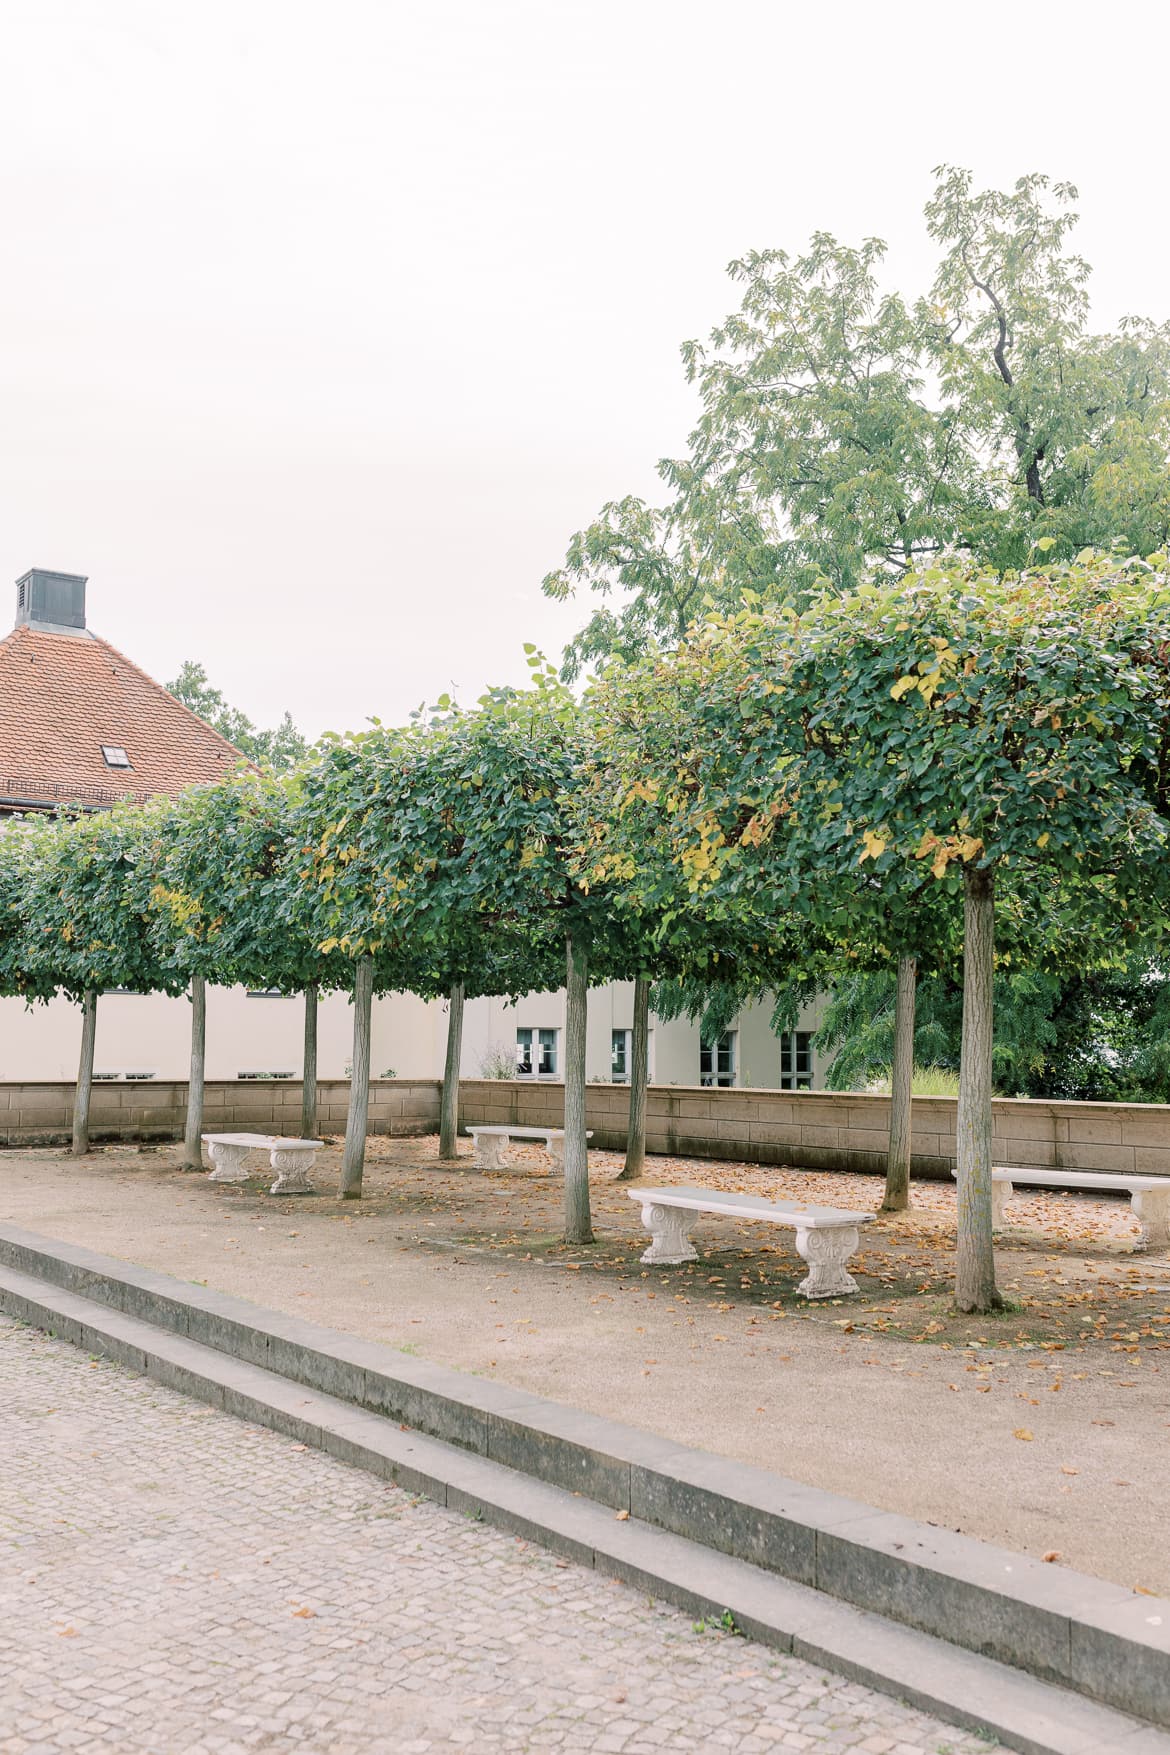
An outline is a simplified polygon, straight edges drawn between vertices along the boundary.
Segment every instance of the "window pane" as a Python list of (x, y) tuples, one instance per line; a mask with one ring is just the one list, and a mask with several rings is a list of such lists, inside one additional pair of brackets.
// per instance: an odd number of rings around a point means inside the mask
[(540, 1053), (539, 1072), (546, 1075), (555, 1075), (557, 1071), (557, 1055), (556, 1051), (557, 1031), (553, 1029), (540, 1029), (538, 1033)]
[(516, 1035), (517, 1071), (523, 1075), (531, 1075), (533, 1071), (532, 1050), (532, 1041), (533, 1033), (531, 1029), (518, 1029)]
[(629, 1063), (628, 1042), (630, 1033), (623, 1029), (614, 1029), (611, 1034), (611, 1079), (615, 1082), (624, 1082), (628, 1079)]
[(710, 1044), (700, 1043), (700, 1085), (710, 1085), (712, 1081), (712, 1050)]

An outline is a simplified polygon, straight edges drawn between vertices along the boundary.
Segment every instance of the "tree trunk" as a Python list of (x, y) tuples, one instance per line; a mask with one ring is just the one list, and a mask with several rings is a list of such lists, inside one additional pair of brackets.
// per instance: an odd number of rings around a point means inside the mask
[(641, 1179), (645, 1170), (645, 1126), (648, 1073), (650, 979), (640, 974), (634, 982), (633, 1020), (630, 1074), (630, 1094), (625, 1165), (615, 1180), (628, 1181)]
[(301, 1131), (302, 1139), (316, 1138), (317, 1118), (318, 1014), (319, 988), (317, 982), (309, 982), (304, 991), (304, 1036)]
[(564, 1126), (565, 1240), (571, 1244), (591, 1244), (594, 1240), (591, 1223), (586, 1128), (586, 1038), (588, 981), (587, 956), (584, 944), (570, 932), (566, 934), (566, 1030), (564, 1081)]
[(342, 1199), (361, 1199), (368, 1120), (373, 963), (370, 957), (362, 957), (357, 964), (353, 996), (354, 1016), (351, 1083), (341, 1178), (340, 1194)]
[(910, 1207), (909, 1190), (912, 1143), (912, 1091), (915, 1034), (916, 958), (905, 955), (898, 960), (891, 1084), (890, 1123), (885, 1192), (881, 1211), (901, 1211)]
[(964, 874), (965, 902), (964, 977), (960, 1081), (957, 1122), (957, 1247), (956, 1306), (962, 1312), (985, 1313), (1002, 1305), (996, 1286), (992, 1231), (992, 1054), (993, 1028), (994, 880), (992, 870), (967, 869)]
[(444, 1075), (441, 1098), (439, 1160), (452, 1161), (458, 1158), (457, 1145), (459, 1118), (460, 1073), (465, 994), (463, 982), (454, 982), (449, 992), (449, 1016)]
[(206, 992), (204, 976), (192, 976), (190, 992), (192, 1006), (190, 1070), (182, 1169), (203, 1170), (202, 1137), (204, 1110), (206, 1024)]
[(73, 1123), (72, 1152), (76, 1157), (89, 1153), (89, 1131), (96, 1029), (97, 991), (87, 989), (82, 999), (82, 1028), (78, 1075), (75, 1093)]

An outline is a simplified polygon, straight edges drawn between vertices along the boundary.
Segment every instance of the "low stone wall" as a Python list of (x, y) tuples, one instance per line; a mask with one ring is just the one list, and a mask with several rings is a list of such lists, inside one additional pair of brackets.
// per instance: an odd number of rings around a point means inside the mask
[[(647, 1102), (647, 1148), (649, 1153), (737, 1160), (820, 1169), (884, 1172), (889, 1120), (889, 1098), (854, 1094), (676, 1087), (651, 1087)], [(996, 1164), (1170, 1175), (1170, 1106), (1084, 1103), (1002, 1098), (994, 1103), (994, 1151)], [(559, 1125), (563, 1114), (563, 1086), (555, 1083), (465, 1081), (462, 1090), (462, 1122)], [(956, 1101), (948, 1098), (915, 1098), (912, 1171), (919, 1178), (948, 1180), (955, 1162)], [(586, 1111), (595, 1146), (624, 1149), (629, 1092), (624, 1086), (589, 1085)]]
[[(171, 1141), (183, 1138), (187, 1095), (186, 1082), (142, 1081), (101, 1081), (94, 1083), (91, 1110), (91, 1138), (94, 1143)], [(301, 1089), (298, 1081), (210, 1081), (205, 1088), (205, 1132), (256, 1131), (300, 1135)], [(0, 1084), (0, 1145), (12, 1147), (69, 1143), (72, 1127), (73, 1086), (62, 1083)], [(433, 1080), (371, 1080), (369, 1117), (371, 1133), (399, 1136), (427, 1134), (438, 1130), (440, 1084)], [(323, 1135), (344, 1134), (349, 1093), (346, 1079), (319, 1083), (318, 1126)]]
[[(864, 1095), (658, 1086), (647, 1094), (647, 1146), (652, 1154), (737, 1160), (829, 1170), (885, 1171), (889, 1099)], [(1170, 1106), (1080, 1103), (1001, 1099), (994, 1103), (996, 1164), (1170, 1175)], [(177, 1140), (184, 1134), (185, 1082), (96, 1082), (90, 1115), (94, 1143)], [(222, 1081), (206, 1086), (206, 1131), (252, 1130), (299, 1135), (301, 1092), (296, 1081)], [(62, 1083), (0, 1084), (0, 1145), (14, 1147), (68, 1143), (72, 1124), (72, 1086)], [(462, 1123), (561, 1126), (564, 1086), (556, 1082), (470, 1080), (461, 1085)], [(403, 1137), (438, 1132), (440, 1086), (438, 1080), (373, 1080), (370, 1093), (370, 1132)], [(919, 1097), (914, 1103), (914, 1176), (948, 1179), (955, 1160), (955, 1100)], [(587, 1114), (595, 1147), (624, 1149), (629, 1089), (592, 1083), (587, 1090)], [(319, 1131), (328, 1137), (344, 1134), (349, 1083), (338, 1079), (319, 1086)]]

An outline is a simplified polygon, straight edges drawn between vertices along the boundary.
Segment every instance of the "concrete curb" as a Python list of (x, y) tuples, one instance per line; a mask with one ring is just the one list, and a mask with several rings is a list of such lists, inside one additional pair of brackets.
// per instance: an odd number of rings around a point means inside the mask
[[(929, 1640), (952, 1666), (969, 1653), (1012, 1667), (1021, 1685), (1034, 1689), (1037, 1677), (1161, 1726), (1170, 1725), (1170, 1610), (1158, 1600), (641, 1432), (499, 1384), (468, 1376), (105, 1256), (0, 1226), (1, 1299), (6, 1309), (51, 1327), (57, 1302), (35, 1289), (46, 1284), (86, 1302), (89, 1315), (74, 1313), (84, 1345), (117, 1343), (116, 1316), (92, 1322), (95, 1304), (136, 1325), (127, 1362), (144, 1371), (169, 1339), (197, 1345), (205, 1378), (208, 1356), (223, 1355), (218, 1371), (257, 1369), (270, 1381), (272, 1425), (298, 1386), (328, 1400), (334, 1428), (361, 1421), (363, 1434), (406, 1425), (413, 1448), (437, 1440), (443, 1453), (444, 1503), (457, 1503), (462, 1469), (487, 1465), (522, 1483), (524, 1503), (552, 1490), (614, 1525), (683, 1540), (690, 1552), (689, 1579), (727, 1558), (775, 1587), (803, 1592), (802, 1628), (851, 1605), (894, 1636), (945, 1634), (948, 1645)], [(437, 1480), (401, 1456), (401, 1484), (432, 1495)], [(990, 1723), (983, 1695), (980, 1722), (1020, 1749), (1048, 1747)], [(537, 1517), (529, 1534), (555, 1547), (556, 1528)], [(615, 1525), (613, 1511), (628, 1511), (631, 1525)], [(842, 1667), (827, 1647), (818, 1660)], [(1099, 1740), (1082, 1748), (1102, 1751), (1115, 1745)], [(752, 1632), (750, 1608), (736, 1616)], [(688, 1605), (702, 1594), (692, 1582)]]

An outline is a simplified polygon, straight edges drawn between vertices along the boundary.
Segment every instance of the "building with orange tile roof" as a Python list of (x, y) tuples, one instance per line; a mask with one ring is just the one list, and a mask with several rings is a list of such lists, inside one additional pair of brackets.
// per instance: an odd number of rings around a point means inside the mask
[(0, 643), (0, 813), (50, 809), (70, 803), (97, 810), (125, 797), (141, 800), (218, 780), (244, 759), (239, 751), (119, 651), (88, 628), (86, 618), (86, 577), (33, 569), (17, 582), (16, 626)]

